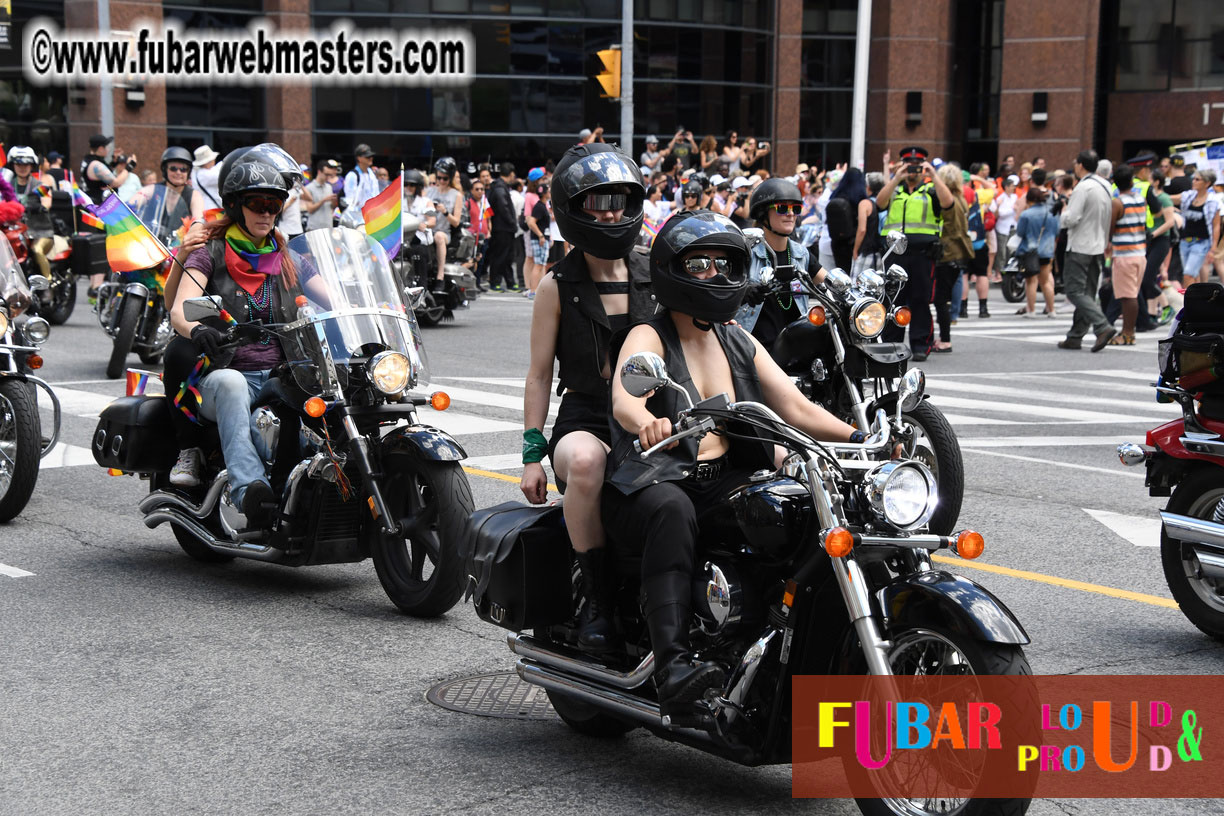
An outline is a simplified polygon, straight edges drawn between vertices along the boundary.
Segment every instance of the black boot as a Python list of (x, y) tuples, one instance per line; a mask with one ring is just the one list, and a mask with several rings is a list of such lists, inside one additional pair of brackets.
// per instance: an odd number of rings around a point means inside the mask
[(607, 578), (605, 569), (607, 548), (599, 548), (584, 553), (576, 552), (576, 559), (580, 568), (586, 604), (580, 620), (578, 643), (582, 648), (596, 652), (607, 651), (618, 646), (613, 616), (613, 587)]
[(968, 304), (968, 300), (966, 299), (961, 301), (960, 309), (959, 314), (959, 318), (969, 318)]
[(715, 662), (695, 660), (689, 649), (689, 633), (691, 621), (691, 577), (682, 573), (666, 573), (650, 577), (645, 583), (648, 628), (655, 658), (655, 678), (662, 715), (674, 717), (694, 713), (692, 703), (699, 701), (708, 690), (722, 687), (726, 681), (725, 670)]
[(987, 318), (991, 317), (986, 300), (979, 300), (979, 318)]

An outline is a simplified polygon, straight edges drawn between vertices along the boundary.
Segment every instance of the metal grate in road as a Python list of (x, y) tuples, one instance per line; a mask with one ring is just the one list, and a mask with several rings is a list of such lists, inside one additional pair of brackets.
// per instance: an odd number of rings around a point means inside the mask
[(453, 679), (437, 684), (429, 689), (426, 696), (428, 701), (448, 710), (488, 717), (513, 719), (538, 720), (554, 719), (556, 716), (544, 689), (521, 681), (516, 672), (502, 672)]

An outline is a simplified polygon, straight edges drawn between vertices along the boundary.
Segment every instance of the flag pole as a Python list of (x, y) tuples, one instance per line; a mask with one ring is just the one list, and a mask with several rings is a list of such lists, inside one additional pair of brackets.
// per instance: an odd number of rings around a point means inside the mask
[(183, 275), (187, 275), (205, 291), (207, 290), (206, 282), (202, 283), (189, 273), (181, 261), (177, 258), (175, 253), (171, 252), (137, 215), (123, 199), (116, 193), (111, 196), (117, 198), (119, 202), (130, 215), (137, 220), (150, 236), (158, 247), (167, 255), (172, 264), (177, 264)]

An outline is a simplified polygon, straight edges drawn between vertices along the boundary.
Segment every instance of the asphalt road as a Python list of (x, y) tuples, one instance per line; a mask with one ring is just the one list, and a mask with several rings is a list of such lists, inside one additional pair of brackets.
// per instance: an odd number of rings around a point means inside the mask
[[(241, 561), (205, 566), (185, 557), (167, 528), (146, 530), (135, 509), (147, 486), (133, 477), (111, 478), (94, 465), (87, 449), (98, 407), (122, 393), (122, 384), (101, 379), (110, 344), (83, 302), (66, 326), (53, 329), (43, 371), (65, 401), (64, 446), (45, 462), (34, 497), (22, 517), (0, 528), (0, 561), (13, 576), (0, 573), (0, 812), (16, 814), (309, 813), (656, 813), (695, 810), (750, 814), (858, 812), (850, 802), (791, 800), (790, 768), (743, 768), (638, 732), (608, 743), (580, 737), (555, 719), (494, 719), (444, 710), (426, 700), (426, 690), (441, 680), (512, 670), (504, 632), (480, 621), (466, 605), (438, 620), (418, 621), (398, 614), (384, 596), (370, 563), (291, 569)], [(933, 400), (948, 415), (962, 440), (967, 478), (962, 524), (982, 532), (988, 545), (980, 564), (955, 566), (996, 593), (1019, 616), (1033, 640), (1026, 652), (1035, 672), (1049, 674), (1220, 674), (1224, 652), (1173, 609), (1159, 564), (1153, 520), (1161, 501), (1147, 497), (1141, 474), (1118, 465), (1112, 448), (1177, 413), (1153, 400), (1156, 337), (1142, 334), (1135, 348), (1069, 352), (1054, 347), (1070, 317), (1022, 321), (994, 292), (994, 319), (964, 319), (953, 330), (954, 353), (934, 355), (924, 364)], [(435, 384), (452, 392), (454, 408), (428, 419), (453, 430), (470, 453), (470, 478), (477, 508), (515, 499), (530, 302), (508, 294), (484, 297), (455, 320), (425, 333)], [(1071, 800), (1035, 802), (1033, 814), (1220, 813), (1218, 801)]]

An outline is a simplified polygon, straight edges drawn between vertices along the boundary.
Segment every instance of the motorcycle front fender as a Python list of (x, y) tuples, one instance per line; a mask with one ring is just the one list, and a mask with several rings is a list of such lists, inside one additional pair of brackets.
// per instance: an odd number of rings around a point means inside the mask
[(150, 294), (149, 290), (144, 284), (137, 282), (130, 282), (124, 285), (123, 290), (124, 294), (140, 298), (142, 302), (148, 299)]
[(890, 630), (912, 627), (946, 630), (986, 642), (1022, 645), (1028, 644), (1030, 639), (1022, 626), (1009, 609), (990, 592), (973, 581), (941, 570), (932, 570), (905, 576), (880, 590), (878, 597)]
[(415, 453), (426, 459), (436, 461), (457, 461), (467, 458), (466, 452), (456, 440), (444, 431), (427, 425), (417, 424), (395, 429), (379, 441), (379, 449), (382, 454)]

